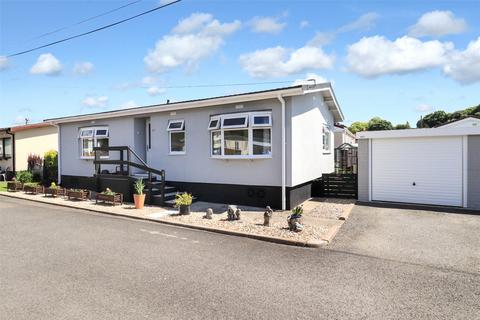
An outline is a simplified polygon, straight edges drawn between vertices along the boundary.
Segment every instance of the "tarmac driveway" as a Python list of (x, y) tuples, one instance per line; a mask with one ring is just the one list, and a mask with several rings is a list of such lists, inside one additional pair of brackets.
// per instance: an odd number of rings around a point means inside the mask
[(333, 250), (416, 264), (427, 265), (435, 267), (480, 274), (480, 215), (435, 212), (419, 210), (383, 208), (364, 206), (354, 206), (350, 216), (328, 248)]

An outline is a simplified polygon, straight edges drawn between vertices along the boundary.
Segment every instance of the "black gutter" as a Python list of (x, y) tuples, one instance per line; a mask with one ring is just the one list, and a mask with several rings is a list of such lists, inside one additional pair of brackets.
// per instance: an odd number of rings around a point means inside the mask
[(11, 128), (7, 128), (6, 131), (6, 133), (12, 137), (12, 169), (14, 176), (15, 174), (15, 134), (11, 132)]

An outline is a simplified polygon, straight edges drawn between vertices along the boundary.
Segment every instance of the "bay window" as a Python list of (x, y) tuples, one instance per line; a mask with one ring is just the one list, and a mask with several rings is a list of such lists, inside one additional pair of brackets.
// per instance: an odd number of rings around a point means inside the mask
[(185, 131), (185, 124), (184, 120), (170, 120), (167, 127), (167, 131), (169, 132), (169, 153), (173, 155), (178, 154), (186, 154)]
[[(109, 147), (109, 132), (108, 127), (89, 127), (87, 128), (81, 128), (79, 132), (80, 146), (80, 158), (85, 159), (93, 159), (95, 155), (93, 148), (96, 147)], [(100, 158), (108, 158), (109, 154), (108, 151), (98, 151)]]
[(208, 127), (211, 132), (211, 156), (214, 158), (267, 158), (271, 157), (272, 147), (271, 127), (272, 125), (271, 112), (252, 112), (247, 113), (219, 115), (211, 118)]

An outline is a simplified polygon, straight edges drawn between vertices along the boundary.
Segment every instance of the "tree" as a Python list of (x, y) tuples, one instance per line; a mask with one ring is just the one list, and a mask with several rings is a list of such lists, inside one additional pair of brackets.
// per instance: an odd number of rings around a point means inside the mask
[(449, 121), (449, 115), (444, 111), (435, 111), (435, 112), (428, 114), (421, 119), (417, 122), (417, 128), (431, 128), (440, 125)]
[(351, 132), (355, 134), (356, 133), (362, 131), (366, 131), (368, 127), (368, 123), (366, 122), (356, 121), (358, 122), (353, 122), (349, 128), (348, 128)]
[(379, 117), (375, 117), (371, 119), (370, 119), (368, 123), (368, 127), (367, 130), (370, 131), (387, 130), (391, 130), (394, 128), (393, 127), (392, 123)]
[(397, 124), (395, 127), (395, 129), (410, 129), (411, 127), (408, 121), (404, 124)]

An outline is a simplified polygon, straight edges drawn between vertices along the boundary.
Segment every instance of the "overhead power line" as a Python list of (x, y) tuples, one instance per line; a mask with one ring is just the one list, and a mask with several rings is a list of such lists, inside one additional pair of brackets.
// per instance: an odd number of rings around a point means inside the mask
[(166, 4), (158, 6), (154, 8), (133, 16), (102, 27), (97, 28), (93, 30), (72, 36), (59, 40), (43, 45), (26, 50), (8, 55), (7, 54), (7, 58), (22, 55), (34, 51), (47, 47), (55, 45), (64, 42), (77, 38), (91, 34), (102, 30), (107, 29), (120, 24), (134, 19), (153, 12), (168, 6), (178, 3), (183, 0), (177, 0)]
[(59, 32), (65, 30), (74, 26), (80, 25), (84, 23), (95, 19), (109, 14), (115, 12), (132, 5), (142, 1), (143, 0), (135, 0), (119, 7), (110, 10), (96, 15), (82, 20), (70, 25), (64, 26), (49, 32), (44, 33), (33, 38), (30, 40), (36, 40)]

